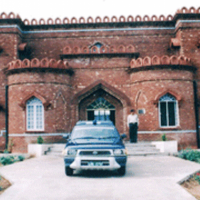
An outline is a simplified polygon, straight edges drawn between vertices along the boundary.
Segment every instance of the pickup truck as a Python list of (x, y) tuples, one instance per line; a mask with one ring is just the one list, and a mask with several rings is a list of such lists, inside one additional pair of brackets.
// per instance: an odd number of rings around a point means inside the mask
[(85, 170), (117, 170), (119, 175), (123, 176), (125, 174), (126, 170), (127, 155), (125, 147), (123, 143), (123, 139), (127, 136), (124, 134), (120, 135), (115, 127), (111, 121), (99, 121), (93, 120), (95, 121), (81, 121), (77, 122), (73, 129), (71, 134), (69, 134), (67, 143), (63, 152), (65, 167), (65, 174), (68, 176), (72, 176), (74, 171), (78, 169)]

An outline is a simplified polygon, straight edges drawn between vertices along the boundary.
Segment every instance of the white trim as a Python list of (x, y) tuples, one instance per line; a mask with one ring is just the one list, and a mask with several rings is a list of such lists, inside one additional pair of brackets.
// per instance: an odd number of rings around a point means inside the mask
[(158, 131), (138, 131), (138, 134), (163, 134), (176, 133), (180, 133), (178, 134), (183, 133), (196, 133), (196, 130), (174, 130), (170, 131), (162, 130), (164, 131), (160, 130)]
[(3, 25), (5, 26), (0, 26), (0, 28), (17, 28), (20, 32), (24, 34), (41, 33), (65, 33), (82, 32), (93, 32), (112, 31), (112, 32), (115, 31), (129, 31), (146, 30), (173, 30), (176, 28), (172, 27), (158, 28), (154, 27), (146, 28), (119, 28), (103, 29), (83, 29), (75, 30), (77, 29), (67, 30), (50, 30), (34, 31), (25, 31), (21, 30), (21, 28), (17, 25)]
[(175, 25), (176, 28), (179, 24), (180, 23), (200, 23), (200, 20), (178, 20), (178, 21)]
[(13, 133), (8, 135), (11, 137), (30, 137), (45, 136), (65, 136), (66, 134), (70, 134), (68, 133), (23, 133), (19, 134), (21, 133), (15, 133), (17, 134)]
[[(70, 133), (20, 133), (22, 134), (18, 133), (13, 133), (8, 135), (11, 137), (29, 137), (46, 136), (64, 136)], [(138, 134), (161, 134), (178, 133), (178, 134), (185, 133), (196, 133), (196, 130), (174, 130), (170, 131), (162, 130), (164, 131), (161, 130), (157, 131), (138, 131)]]

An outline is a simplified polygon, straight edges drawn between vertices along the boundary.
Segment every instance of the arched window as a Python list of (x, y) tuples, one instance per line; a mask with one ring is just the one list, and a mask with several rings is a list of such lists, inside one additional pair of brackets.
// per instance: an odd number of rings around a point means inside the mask
[(87, 110), (88, 120), (98, 119), (96, 120), (111, 120), (115, 125), (115, 107), (103, 98), (101, 97), (100, 97), (97, 99), (87, 107)]
[(30, 131), (43, 131), (44, 129), (44, 107), (42, 103), (38, 98), (34, 97), (27, 101), (26, 106), (26, 118), (27, 130)]
[(159, 99), (159, 115), (160, 127), (174, 127), (178, 126), (179, 122), (178, 111), (178, 102), (175, 97), (168, 93), (167, 93)]

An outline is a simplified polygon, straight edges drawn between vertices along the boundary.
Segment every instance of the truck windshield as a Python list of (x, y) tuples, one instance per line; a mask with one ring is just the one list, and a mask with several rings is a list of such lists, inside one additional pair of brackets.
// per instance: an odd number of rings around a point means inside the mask
[(71, 138), (72, 139), (101, 139), (106, 139), (115, 138), (119, 136), (118, 132), (117, 131), (114, 127), (75, 127), (72, 133)]

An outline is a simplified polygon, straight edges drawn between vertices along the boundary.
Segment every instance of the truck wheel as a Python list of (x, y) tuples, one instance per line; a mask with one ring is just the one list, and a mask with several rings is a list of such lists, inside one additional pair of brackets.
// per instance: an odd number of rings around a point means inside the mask
[(65, 167), (65, 174), (68, 176), (72, 176), (73, 174), (73, 169), (72, 169), (69, 167)]
[(124, 166), (120, 167), (118, 170), (118, 174), (121, 176), (125, 175), (126, 171), (126, 167)]

